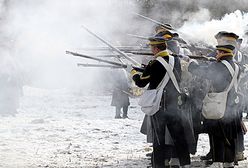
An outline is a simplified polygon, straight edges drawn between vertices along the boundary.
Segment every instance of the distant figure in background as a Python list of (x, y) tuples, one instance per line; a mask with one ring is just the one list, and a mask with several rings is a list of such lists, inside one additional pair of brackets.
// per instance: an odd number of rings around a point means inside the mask
[[(128, 107), (130, 104), (129, 97), (130, 91), (129, 93), (129, 88), (128, 79), (125, 73), (126, 73), (125, 71), (121, 70), (120, 69), (117, 73), (115, 72), (113, 76), (113, 89), (111, 106), (115, 106), (116, 110), (115, 119), (125, 118), (123, 119), (128, 118)], [(121, 108), (123, 114), (121, 118)]]
[(15, 62), (11, 57), (7, 56), (3, 56), (1, 59), (0, 81), (0, 115), (3, 116), (7, 116), (11, 115), (14, 116), (17, 112), (18, 107), (19, 109), (19, 100), (23, 93), (22, 87), (23, 85), (22, 79), (20, 75), (20, 72)]

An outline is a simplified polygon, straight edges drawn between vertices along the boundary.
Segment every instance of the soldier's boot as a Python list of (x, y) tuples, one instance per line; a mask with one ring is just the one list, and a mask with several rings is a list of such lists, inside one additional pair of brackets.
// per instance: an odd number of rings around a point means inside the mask
[(201, 160), (211, 160), (212, 158), (212, 153), (210, 152), (205, 156), (201, 156), (200, 159)]
[(169, 161), (169, 159), (165, 159), (165, 168), (171, 168)]
[(129, 107), (125, 106), (123, 108), (123, 117), (124, 119), (129, 117), (127, 115), (128, 108)]
[(125, 118), (129, 118), (128, 117), (127, 115), (123, 115), (124, 120)]
[(211, 160), (213, 159), (209, 160), (205, 160), (205, 165), (207, 166), (211, 166), (214, 162)]
[(153, 152), (152, 154), (152, 152), (148, 153), (145, 155), (148, 157), (152, 157)]
[(171, 168), (180, 168), (180, 165), (179, 167), (180, 163), (178, 158), (171, 158), (170, 161)]
[(236, 156), (236, 160), (239, 161), (246, 160), (246, 157), (245, 157), (243, 152), (237, 152)]
[(120, 114), (121, 114), (121, 110), (120, 112), (121, 108), (120, 107), (116, 107), (116, 112), (115, 119), (119, 119), (122, 118)]
[(225, 162), (223, 164), (223, 168), (234, 168), (234, 163), (233, 162), (229, 163)]

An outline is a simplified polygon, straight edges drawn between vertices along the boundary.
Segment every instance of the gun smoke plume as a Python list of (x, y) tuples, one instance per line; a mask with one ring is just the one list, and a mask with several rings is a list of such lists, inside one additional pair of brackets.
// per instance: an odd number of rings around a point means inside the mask
[[(125, 32), (129, 28), (126, 23), (130, 23), (131, 17), (125, 13), (127, 8), (132, 11), (136, 11), (136, 5), (130, 1), (126, 3), (113, 0), (104, 1), (94, 0), (86, 0), (82, 1), (78, 0), (69, 1), (63, 0), (24, 0), (22, 1), (10, 0), (1, 1), (2, 14), (1, 12), (2, 23), (1, 28), (1, 40), (5, 44), (10, 40), (7, 50), (13, 52), (9, 55), (17, 62), (22, 65), (27, 84), (40, 87), (65, 87), (83, 86), (87, 84), (92, 87), (93, 79), (99, 77), (96, 69), (78, 68), (75, 63), (87, 61), (82, 59), (77, 59), (65, 54), (65, 51), (70, 49), (73, 50), (87, 46), (94, 47), (99, 45), (104, 46), (104, 45), (85, 31), (81, 26), (84, 25), (96, 32), (115, 45), (121, 40), (120, 36), (121, 32)], [(9, 38), (7, 40), (3, 39), (5, 35)]]
[(236, 1), (228, 0), (222, 0), (218, 1), (214, 0), (186, 0), (188, 1), (180, 0), (149, 0), (147, 1), (142, 1), (147, 5), (143, 6), (143, 8), (147, 8), (147, 10), (143, 10), (143, 13), (147, 14), (147, 15), (156, 17), (156, 19), (161, 20), (162, 20), (171, 24), (175, 26), (175, 27), (179, 27), (183, 25), (183, 23), (193, 19), (191, 18), (194, 17), (197, 12), (198, 14), (200, 10), (204, 9), (208, 11), (209, 15), (209, 19), (221, 19), (224, 15), (228, 13), (232, 13), (237, 10), (243, 11), (244, 12), (248, 12), (248, 2), (244, 0), (234, 0)]

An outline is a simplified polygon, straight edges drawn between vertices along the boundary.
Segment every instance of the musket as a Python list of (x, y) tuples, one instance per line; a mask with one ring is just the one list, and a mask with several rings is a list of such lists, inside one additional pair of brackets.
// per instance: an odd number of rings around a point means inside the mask
[(80, 66), (89, 67), (98, 67), (111, 68), (122, 68), (124, 67), (111, 65), (107, 65), (93, 64), (87, 64), (79, 63), (76, 65)]
[[(119, 56), (120, 55), (114, 54), (103, 54), (99, 55), (94, 55), (94, 57), (107, 57), (105, 58), (109, 57), (111, 58), (115, 57), (115, 58)], [(134, 55), (130, 53), (130, 54), (127, 55), (133, 56)]]
[(76, 53), (77, 52), (66, 51), (66, 54), (72, 54), (70, 55), (81, 57), (90, 59), (95, 60), (97, 61), (106, 63), (111, 64), (117, 66), (119, 66), (123, 68), (126, 68), (127, 66), (123, 64), (115, 62), (102, 59), (93, 57), (87, 55)]
[(114, 57), (115, 58), (119, 55), (115, 54), (100, 54), (98, 55), (92, 55), (93, 58), (93, 56), (96, 57), (100, 57), (113, 58)]
[(204, 59), (210, 61), (215, 61), (216, 59), (212, 57), (208, 57), (201, 55), (185, 55), (189, 57), (189, 58), (196, 59)]
[(136, 15), (140, 17), (150, 21), (157, 24), (161, 25), (167, 29), (170, 30), (172, 30), (177, 31), (175, 29), (164, 24), (156, 20), (150, 18), (137, 13), (133, 13)]
[(132, 54), (139, 55), (146, 55), (153, 56), (154, 54), (153, 53), (145, 52), (137, 52), (129, 51), (127, 52)]
[[(208, 57), (201, 55), (185, 55), (188, 57), (192, 59), (203, 59), (207, 61), (215, 61), (216, 59), (212, 57)], [(147, 52), (128, 52), (130, 53), (138, 55), (144, 55), (153, 56), (154, 54)], [(177, 56), (182, 58), (184, 56), (172, 53), (171, 55), (173, 56)]]
[(130, 34), (126, 34), (129, 36), (133, 37), (144, 40), (148, 40), (148, 37), (138, 35)]
[(130, 57), (125, 53), (123, 52), (119, 49), (113, 46), (113, 45), (106, 41), (102, 38), (97, 35), (84, 26), (82, 26), (85, 30), (101, 41), (115, 51), (128, 60), (134, 64), (135, 65), (140, 66), (142, 65), (135, 60)]
[(112, 58), (114, 57), (115, 58), (118, 56), (115, 54), (108, 54), (104, 55), (93, 55), (96, 57), (104, 57), (109, 58), (107, 57)]
[[(87, 55), (76, 53), (77, 52), (66, 51), (66, 54), (70, 54), (74, 56), (86, 58), (94, 60), (101, 62), (107, 63), (113, 65), (111, 66), (116, 66), (122, 68), (127, 68), (127, 65), (121, 63), (113, 62), (115, 61), (110, 61), (98, 58), (92, 57)], [(134, 69), (140, 72), (143, 72), (144, 70), (144, 68), (143, 68), (132, 66), (133, 68)]]
[[(110, 51), (114, 50), (108, 47), (100, 46), (96, 47), (86, 47), (76, 49), (78, 50), (82, 50), (93, 51), (97, 50), (101, 51), (112, 50)], [(141, 46), (114, 46), (117, 48), (122, 51), (125, 50), (140, 50), (141, 48)]]
[(158, 21), (150, 18), (137, 13), (133, 13), (136, 15), (142, 18), (150, 21), (157, 24), (161, 25), (167, 29), (170, 30), (177, 32), (181, 34), (184, 34), (184, 36), (189, 36), (191, 35), (182, 32), (173, 28), (166, 25), (161, 22)]
[[(216, 58), (204, 56), (202, 55), (185, 55), (188, 57), (192, 59), (201, 59), (207, 61), (216, 61)], [(176, 55), (178, 56), (182, 58), (184, 57), (181, 55)], [(171, 54), (174, 55), (176, 54)]]

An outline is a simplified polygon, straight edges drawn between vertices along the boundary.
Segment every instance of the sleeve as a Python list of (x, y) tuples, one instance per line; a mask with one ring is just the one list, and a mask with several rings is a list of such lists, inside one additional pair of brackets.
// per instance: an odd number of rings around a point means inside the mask
[(153, 63), (154, 62), (150, 62), (145, 69), (143, 73), (137, 73), (133, 74), (133, 79), (135, 83), (138, 87), (145, 87), (149, 82), (150, 84), (151, 78), (151, 69), (152, 69), (151, 67)]
[(159, 61), (155, 60), (151, 62), (150, 62), (142, 74), (137, 74), (133, 76), (133, 80), (134, 80), (136, 85), (139, 87), (145, 87), (149, 82), (149, 89), (153, 89), (157, 88), (157, 87), (163, 78), (166, 72), (165, 68), (163, 66)]

